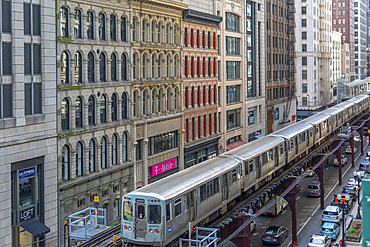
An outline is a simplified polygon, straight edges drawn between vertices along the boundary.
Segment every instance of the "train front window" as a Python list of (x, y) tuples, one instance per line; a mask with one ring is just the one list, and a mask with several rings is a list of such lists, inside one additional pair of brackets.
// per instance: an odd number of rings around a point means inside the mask
[(231, 174), (232, 178), (232, 183), (235, 183), (237, 180), (237, 170), (235, 169), (231, 171), (233, 172)]
[(133, 211), (133, 207), (131, 202), (124, 202), (124, 212), (123, 216), (124, 220), (132, 221)]
[(144, 219), (145, 217), (145, 206), (143, 205), (137, 205), (136, 216), (138, 219)]
[(160, 224), (161, 222), (161, 206), (159, 205), (149, 205), (148, 208), (149, 214), (148, 223), (151, 224)]

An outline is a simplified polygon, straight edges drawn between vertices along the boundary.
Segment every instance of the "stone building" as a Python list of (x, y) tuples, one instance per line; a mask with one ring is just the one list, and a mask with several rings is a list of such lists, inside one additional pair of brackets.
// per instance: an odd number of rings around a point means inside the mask
[(341, 46), (341, 38), (342, 34), (338, 32), (334, 31), (332, 31), (332, 48), (333, 46), (332, 53), (332, 67), (333, 67), (332, 71), (333, 75), (332, 74), (333, 82), (331, 90), (331, 94), (332, 98), (331, 97), (331, 102), (337, 102), (337, 78), (341, 78), (342, 74), (341, 69), (342, 68), (341, 64), (342, 60), (341, 51), (342, 51)]
[[(120, 218), (120, 200), (123, 195), (135, 188), (134, 167), (134, 130), (132, 121), (131, 100), (131, 34), (130, 30), (131, 20), (130, 10), (128, 1), (87, 1), (83, 2), (71, 1), (58, 1), (58, 26), (57, 61), (58, 72), (57, 76), (58, 94), (57, 112), (58, 116), (58, 170), (59, 196), (59, 234), (67, 233), (68, 215), (94, 205), (94, 195), (101, 197), (99, 206), (107, 209), (107, 224), (112, 224)], [(66, 234), (64, 238), (59, 238), (59, 246), (67, 246), (68, 239)]]
[(131, 115), (134, 122), (132, 131), (133, 155), (135, 178), (135, 187), (140, 187), (183, 169), (184, 165), (183, 128), (183, 114), (181, 109), (182, 103), (181, 70), (183, 62), (181, 55), (182, 33), (181, 21), (183, 12), (188, 6), (180, 1), (165, 0), (160, 2), (151, 0), (143, 2), (134, 0), (131, 3), (131, 42), (132, 46), (131, 63)]
[(218, 40), (217, 33), (218, 25), (222, 19), (220, 16), (209, 14), (191, 9), (188, 9), (183, 12), (182, 30), (184, 30), (183, 39), (183, 50), (182, 55), (184, 60), (183, 81), (182, 89), (184, 90), (183, 100), (184, 122), (184, 127), (185, 131), (184, 138), (185, 169), (196, 164), (213, 157), (219, 154), (219, 122), (220, 116), (218, 112), (218, 96), (219, 92), (218, 87), (218, 60), (217, 62)]
[(350, 78), (350, 68), (351, 70), (350, 61), (350, 45), (347, 43), (343, 43), (341, 46), (341, 76), (343, 76), (346, 78)]
[(4, 0), (0, 6), (0, 28), (1, 37), (0, 52), (1, 59), (0, 76), (0, 179), (1, 183), (0, 192), (1, 201), (0, 226), (0, 240), (1, 246), (23, 246), (41, 240), (40, 246), (59, 246), (56, 242), (58, 214), (57, 193), (57, 121), (55, 112), (57, 99), (55, 76), (56, 72), (55, 25), (55, 1), (35, 1)]

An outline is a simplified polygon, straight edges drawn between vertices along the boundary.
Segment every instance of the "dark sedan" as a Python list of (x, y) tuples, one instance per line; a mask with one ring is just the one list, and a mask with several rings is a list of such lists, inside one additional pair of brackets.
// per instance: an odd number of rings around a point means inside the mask
[(282, 226), (269, 226), (265, 231), (262, 236), (262, 242), (265, 244), (275, 244), (279, 245), (287, 238), (289, 231), (286, 227)]

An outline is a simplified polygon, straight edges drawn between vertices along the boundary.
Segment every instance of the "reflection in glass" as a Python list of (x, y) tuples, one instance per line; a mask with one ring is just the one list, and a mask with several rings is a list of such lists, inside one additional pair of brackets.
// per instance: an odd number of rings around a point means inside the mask
[(19, 207), (22, 208), (35, 204), (34, 195), (35, 194), (33, 190), (34, 188), (35, 183), (35, 179), (34, 177), (30, 177), (32, 178), (23, 179), (19, 181)]

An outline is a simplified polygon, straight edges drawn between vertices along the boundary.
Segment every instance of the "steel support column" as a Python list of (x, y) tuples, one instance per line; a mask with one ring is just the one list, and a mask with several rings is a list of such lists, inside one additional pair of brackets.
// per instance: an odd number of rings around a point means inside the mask
[[(237, 246), (243, 246), (247, 247), (251, 246), (251, 237), (250, 224), (249, 224), (237, 235), (231, 241)], [(245, 213), (239, 213), (239, 214), (231, 224), (233, 224), (232, 228), (234, 228), (234, 230), (230, 232), (232, 232), (238, 229), (243, 223), (249, 219), (249, 216)]]
[(315, 172), (319, 178), (320, 184), (320, 208), (323, 209), (325, 208), (324, 201), (325, 192), (324, 189), (324, 160), (326, 159), (327, 155), (321, 154), (319, 154), (314, 157), (313, 161), (316, 166), (316, 164), (320, 164), (315, 171)]
[(358, 130), (360, 136), (361, 146), (361, 155), (363, 155), (364, 145), (364, 141), (363, 136), (364, 138), (363, 133), (363, 126), (361, 126)]
[[(284, 198), (288, 203), (290, 207), (290, 209), (292, 213), (291, 217), (292, 221), (292, 238), (293, 246), (296, 246), (297, 244), (297, 215), (296, 211), (297, 207), (296, 202), (296, 186), (294, 186), (290, 191)], [(294, 182), (296, 178), (292, 177), (288, 177), (287, 180), (289, 181), (289, 185)]]
[(355, 131), (351, 130), (350, 142), (351, 152), (351, 159), (352, 167), (356, 166), (355, 165), (354, 156), (354, 132)]

